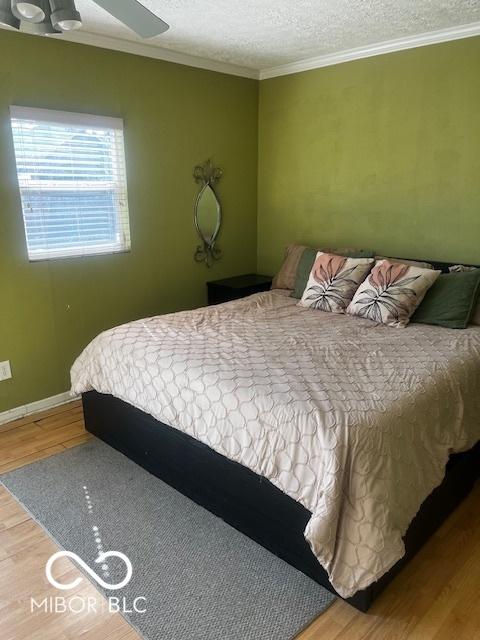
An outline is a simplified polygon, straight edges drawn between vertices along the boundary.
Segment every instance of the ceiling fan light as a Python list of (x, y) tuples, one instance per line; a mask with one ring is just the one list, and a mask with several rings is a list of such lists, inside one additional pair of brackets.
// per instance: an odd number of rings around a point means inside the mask
[(24, 2), (16, 0), (12, 0), (11, 9), (14, 16), (20, 20), (25, 20), (34, 23), (40, 23), (45, 19), (44, 2), (37, 0), (30, 2)]
[(59, 27), (62, 31), (72, 31), (78, 29), (82, 27), (82, 23), (81, 20), (74, 20), (71, 19), (67, 20), (59, 20), (55, 26)]
[(80, 28), (82, 24), (80, 13), (76, 9), (74, 0), (50, 0), (52, 26), (63, 31), (71, 31)]
[(11, 9), (11, 4), (10, 0), (0, 0), (0, 26), (6, 27), (12, 29), (18, 29), (20, 25), (19, 19), (14, 16)]
[(44, 14), (44, 19), (40, 22), (33, 23), (29, 21), (21, 21), (21, 30), (24, 32), (37, 35), (51, 35), (60, 33), (59, 30), (54, 27), (51, 20), (51, 10), (49, 0), (40, 0), (39, 5), (40, 3)]

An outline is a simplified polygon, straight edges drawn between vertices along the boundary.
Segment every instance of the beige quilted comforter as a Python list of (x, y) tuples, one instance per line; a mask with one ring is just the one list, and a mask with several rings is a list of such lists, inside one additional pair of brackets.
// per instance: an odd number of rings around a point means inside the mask
[(95, 390), (116, 396), (212, 447), (218, 452), (265, 477), (313, 513), (304, 533), (316, 557), (328, 572), (332, 586), (346, 598), (380, 578), (404, 553), (402, 537), (424, 499), (442, 480), (448, 455), (472, 447), (480, 437), (480, 327), (459, 331), (414, 324), (402, 330), (377, 325), (368, 320), (302, 308), (280, 292), (271, 291), (226, 304), (135, 321), (102, 333), (89, 344), (71, 369), (73, 393)]

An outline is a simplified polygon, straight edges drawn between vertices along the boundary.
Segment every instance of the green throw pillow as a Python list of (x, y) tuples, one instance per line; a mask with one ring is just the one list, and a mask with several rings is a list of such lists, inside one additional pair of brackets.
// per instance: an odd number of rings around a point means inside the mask
[(424, 299), (411, 318), (411, 322), (435, 325), (449, 328), (462, 329), (467, 327), (472, 317), (480, 291), (480, 268), (467, 272), (454, 272), (447, 274), (441, 274), (427, 292)]
[[(323, 251), (323, 249), (316, 249), (307, 248), (303, 252), (300, 258), (297, 269), (294, 289), (291, 296), (301, 300), (303, 294), (318, 251)], [(365, 250), (354, 250), (350, 251), (342, 250), (337, 253), (345, 257), (356, 258), (372, 258), (376, 255), (374, 252)], [(336, 253), (331, 250), (324, 252), (331, 253)]]

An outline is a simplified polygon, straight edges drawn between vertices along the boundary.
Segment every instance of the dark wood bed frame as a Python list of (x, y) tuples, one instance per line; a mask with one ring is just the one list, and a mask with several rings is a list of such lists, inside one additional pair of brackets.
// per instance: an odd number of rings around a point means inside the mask
[[(115, 397), (92, 391), (82, 395), (87, 430), (121, 452), (147, 470), (209, 510), (335, 594), (326, 573), (312, 553), (302, 533), (311, 515), (307, 509), (275, 487), (272, 483), (243, 466), (226, 458), (188, 435), (158, 421), (151, 416)], [(404, 537), (406, 553), (380, 580), (346, 600), (360, 611), (367, 611), (371, 604), (470, 491), (480, 474), (480, 441), (473, 449), (450, 457), (443, 482), (426, 498)], [(433, 263), (436, 268), (447, 270), (451, 263)]]

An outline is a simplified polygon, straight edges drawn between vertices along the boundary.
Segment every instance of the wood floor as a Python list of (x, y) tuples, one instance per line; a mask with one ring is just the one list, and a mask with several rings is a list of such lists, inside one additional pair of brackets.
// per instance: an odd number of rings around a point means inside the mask
[[(362, 614), (339, 600), (299, 636), (299, 640), (480, 640), (480, 484), (476, 488), (431, 540), (380, 597), (368, 614)], [(76, 592), (81, 596), (96, 598), (98, 613), (71, 614), (52, 614), (37, 610), (30, 614), (30, 598), (56, 597), (59, 593), (46, 580), (44, 570), (47, 559), (59, 549), (4, 488), (0, 486), (0, 640), (135, 640), (140, 638), (120, 614), (101, 613), (103, 598), (89, 582), (83, 579)], [(74, 402), (0, 427), (0, 473), (58, 453), (88, 440), (90, 436), (85, 432), (80, 402)], [(61, 568), (62, 581), (70, 581), (81, 574), (72, 562), (64, 558)]]

